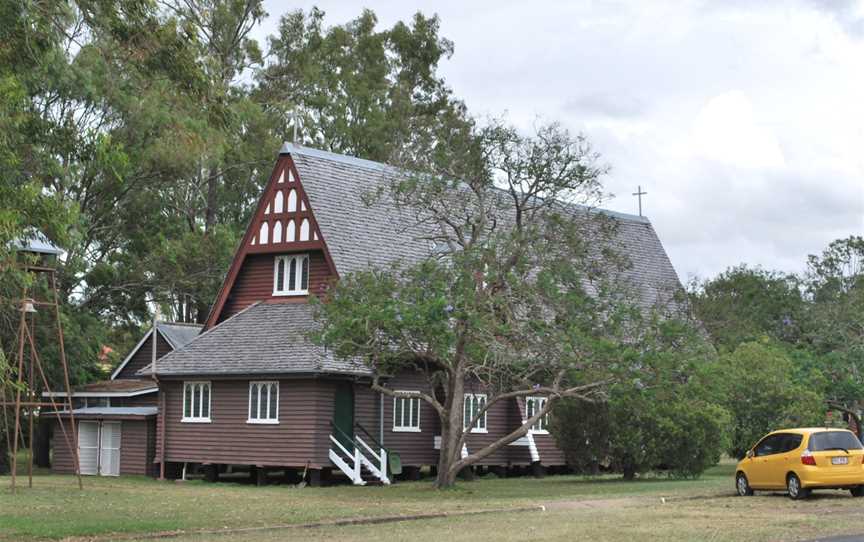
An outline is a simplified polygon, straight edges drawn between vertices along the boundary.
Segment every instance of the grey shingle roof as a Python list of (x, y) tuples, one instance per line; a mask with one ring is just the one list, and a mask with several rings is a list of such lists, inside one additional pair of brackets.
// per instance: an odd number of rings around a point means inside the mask
[[(291, 154), (327, 247), (340, 274), (386, 265), (399, 261), (411, 263), (429, 256), (432, 248), (411, 211), (396, 206), (385, 197), (371, 204), (363, 196), (378, 188), (386, 188), (393, 168), (382, 164), (337, 154), (286, 144), (281, 153)], [(316, 326), (310, 305), (301, 303), (259, 304), (250, 307), (193, 339), (185, 345), (157, 361), (157, 373), (161, 376), (251, 374), (313, 373), (365, 375), (370, 371), (359, 362), (337, 359), (328, 351), (311, 343), (307, 333)], [(667, 302), (682, 286), (653, 227), (647, 218), (601, 210), (574, 207), (574, 213), (601, 212), (616, 222), (613, 242), (619, 252), (627, 256), (632, 264), (621, 274), (637, 295), (638, 301), (644, 308)], [(148, 366), (138, 373), (144, 375), (151, 373)]]
[[(161, 376), (304, 373), (320, 373), (362, 375), (369, 374), (368, 368), (359, 363), (335, 358), (330, 351), (313, 344), (308, 337), (308, 333), (316, 328), (311, 306), (305, 303), (258, 303), (244, 310), (195, 338), (185, 346), (166, 355), (157, 361), (157, 374)], [(150, 374), (149, 365), (137, 373), (143, 375)]]
[[(374, 266), (383, 266), (399, 260), (410, 263), (429, 256), (431, 248), (428, 240), (422, 238), (424, 233), (417, 225), (415, 214), (406, 209), (396, 207), (384, 197), (370, 205), (362, 197), (378, 188), (386, 188), (395, 169), (387, 165), (286, 143), (281, 152), (291, 153), (325, 241), (339, 273), (344, 274)], [(616, 223), (614, 242), (616, 250), (628, 258), (631, 265), (621, 274), (636, 294), (639, 304), (645, 308), (668, 303), (673, 293), (681, 290), (680, 281), (650, 221), (644, 217), (598, 209), (574, 206), (574, 213), (600, 212)]]
[(199, 334), (203, 326), (198, 324), (172, 323), (159, 323), (158, 328), (163, 337), (168, 341), (175, 350), (181, 348), (187, 344)]
[(363, 201), (363, 196), (379, 187), (386, 187), (388, 171), (395, 171), (382, 164), (297, 146), (285, 146), (281, 152), (289, 150), (299, 172), (300, 178), (321, 232), (339, 273), (344, 274), (359, 270), (383, 266), (399, 260), (413, 262), (429, 255), (430, 245), (417, 237), (423, 234), (416, 226), (411, 212), (387, 203), (386, 197), (369, 205)]

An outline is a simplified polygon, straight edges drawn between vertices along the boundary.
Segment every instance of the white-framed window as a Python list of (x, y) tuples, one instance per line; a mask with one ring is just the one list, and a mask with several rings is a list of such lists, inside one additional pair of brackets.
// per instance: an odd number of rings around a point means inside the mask
[(210, 422), (211, 402), (211, 383), (207, 381), (188, 381), (183, 383), (183, 413), (182, 422)]
[[(464, 405), (463, 425), (466, 430), (471, 421), (486, 404), (487, 398), (487, 394), (464, 394)], [(469, 430), (473, 433), (487, 433), (487, 416), (488, 412), (484, 412), (483, 414)]]
[(292, 189), (288, 191), (287, 208), (287, 212), (296, 212), (297, 208), (297, 195), (296, 190)]
[(279, 400), (279, 385), (278, 381), (251, 381), (249, 387), (249, 401), (248, 418), (247, 423), (266, 424), (278, 424)]
[(308, 294), (309, 270), (309, 258), (308, 254), (299, 254), (295, 255), (290, 255), (276, 256), (274, 260), (274, 281), (273, 296), (305, 295)]
[(283, 212), (284, 206), (284, 198), (282, 190), (277, 190), (274, 200), (273, 212), (278, 214)]
[[(393, 432), (420, 432), (420, 397), (393, 397)], [(403, 392), (411, 393), (411, 391), (401, 390)]]
[(110, 407), (111, 403), (110, 398), (102, 397), (83, 397), (83, 404), (84, 408), (106, 407)]
[[(526, 419), (534, 416), (538, 412), (542, 410), (545, 406), (547, 399), (546, 397), (532, 396), (526, 398)], [(547, 413), (531, 426), (530, 431), (534, 433), (548, 434), (548, 413)]]

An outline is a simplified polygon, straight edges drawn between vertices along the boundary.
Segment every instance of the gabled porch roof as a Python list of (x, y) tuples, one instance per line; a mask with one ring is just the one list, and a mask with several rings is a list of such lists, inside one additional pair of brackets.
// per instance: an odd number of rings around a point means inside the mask
[[(359, 361), (339, 359), (331, 351), (312, 343), (308, 334), (318, 328), (313, 316), (313, 308), (308, 303), (256, 303), (225, 321), (198, 336), (185, 346), (168, 354), (156, 362), (156, 374), (161, 377), (169, 376), (283, 374), (322, 374), (366, 376), (372, 372)], [(138, 371), (139, 375), (151, 375), (150, 365)]]

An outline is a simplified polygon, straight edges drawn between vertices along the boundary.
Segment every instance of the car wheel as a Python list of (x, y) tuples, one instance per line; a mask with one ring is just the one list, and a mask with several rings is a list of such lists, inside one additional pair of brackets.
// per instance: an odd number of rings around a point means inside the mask
[(800, 480), (797, 475), (793, 473), (787, 477), (787, 489), (789, 497), (794, 500), (805, 499), (810, 496), (810, 490), (803, 488)]
[(864, 486), (855, 486), (857, 487), (850, 488), (850, 492), (853, 497), (864, 497)]
[(743, 472), (739, 472), (736, 477), (736, 491), (739, 496), (752, 496), (754, 492), (750, 486), (748, 480), (746, 476)]

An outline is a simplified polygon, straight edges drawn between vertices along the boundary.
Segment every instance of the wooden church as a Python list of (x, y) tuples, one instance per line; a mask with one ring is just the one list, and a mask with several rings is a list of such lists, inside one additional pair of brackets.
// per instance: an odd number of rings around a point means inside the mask
[[(119, 369), (112, 380), (146, 382), (155, 393), (147, 407), (152, 424), (144, 453), (149, 474), (176, 477), (193, 467), (202, 468), (209, 478), (242, 465), (262, 479), (266, 471), (283, 471), (290, 477), (305, 472), (313, 485), (339, 471), (354, 484), (391, 482), (394, 467), (414, 477), (423, 466), (436, 466), (441, 431), (436, 413), (418, 399), (386, 397), (370, 390), (371, 370), (355, 361), (336, 358), (331, 351), (310, 342), (307, 334), (316, 327), (309, 301), (342, 275), (399, 261), (412, 263), (430, 255), (431, 248), (413, 224), (411, 214), (383, 200), (370, 205), (362, 200), (363, 193), (387, 183), (388, 165), (289, 144), (284, 145), (203, 329), (191, 339), (153, 355), (157, 362), (138, 365), (134, 373)], [(680, 289), (680, 282), (650, 222), (644, 217), (607, 212), (617, 223), (617, 242), (633, 263), (626, 273), (646, 307)], [(500, 469), (524, 466), (564, 467), (564, 458), (541, 419), (528, 435), (482, 460), (479, 465)], [(495, 404), (469, 431), (463, 454), (492, 442), (521, 425), (546, 399), (532, 397)], [(112, 445), (120, 466), (110, 473), (134, 472), (137, 467), (123, 469), (127, 451), (126, 418), (109, 420), (113, 406), (100, 406), (101, 421), (119, 421)], [(407, 372), (390, 376), (385, 382), (392, 390), (432, 392), (424, 374)], [(466, 403), (475, 407), (486, 400), (486, 393), (475, 384), (466, 384)], [(54, 462), (56, 470), (70, 472), (69, 461)]]

